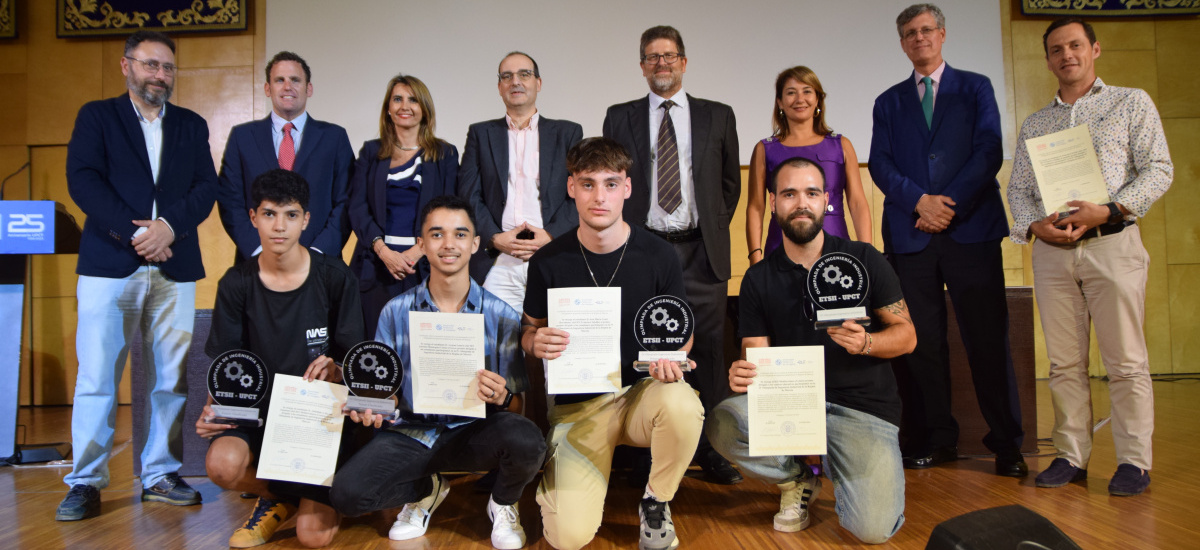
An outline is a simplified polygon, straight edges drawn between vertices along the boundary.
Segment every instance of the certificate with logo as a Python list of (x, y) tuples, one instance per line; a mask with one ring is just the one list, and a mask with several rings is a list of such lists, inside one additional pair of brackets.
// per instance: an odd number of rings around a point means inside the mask
[(485, 339), (484, 316), (479, 314), (409, 311), (409, 328), (410, 360), (412, 367), (412, 380), (413, 412), (420, 414), (443, 414), (479, 418), (486, 417), (486, 403), (477, 398), (478, 384), (477, 371), (485, 368)]
[(1025, 142), (1040, 193), (1048, 216), (1051, 212), (1066, 212), (1071, 208), (1066, 205), (1067, 201), (1081, 200), (1103, 205), (1111, 200), (1100, 168), (1088, 125), (1083, 124), (1069, 129), (1030, 139)]
[(257, 470), (257, 478), (330, 486), (336, 467), (343, 425), (342, 409), (349, 395), (345, 386), (318, 380), (308, 382), (300, 377), (275, 373), (270, 399), (270, 403)]
[(566, 331), (569, 335), (569, 343), (563, 353), (556, 359), (545, 361), (548, 394), (609, 393), (618, 391), (621, 386), (620, 325), (621, 291), (620, 287), (584, 288), (557, 288), (548, 290), (548, 326)]
[(806, 455), (821, 455), (827, 453), (825, 402), (824, 346), (793, 346), (750, 348), (746, 350), (747, 360), (755, 365), (757, 374), (748, 390), (749, 451), (751, 456)]

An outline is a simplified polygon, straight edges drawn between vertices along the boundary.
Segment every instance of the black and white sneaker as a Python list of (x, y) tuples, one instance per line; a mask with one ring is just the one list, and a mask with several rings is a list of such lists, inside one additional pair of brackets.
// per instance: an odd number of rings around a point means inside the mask
[(639, 540), (639, 550), (667, 550), (676, 548), (679, 544), (671, 518), (668, 502), (660, 502), (652, 498), (644, 498), (641, 502), (639, 508), (640, 523)]
[(778, 485), (781, 491), (781, 499), (780, 510), (774, 517), (773, 526), (775, 530), (782, 532), (796, 532), (807, 528), (811, 522), (810, 506), (820, 493), (821, 487), (821, 479), (810, 471), (807, 466), (803, 466), (804, 472), (793, 480)]

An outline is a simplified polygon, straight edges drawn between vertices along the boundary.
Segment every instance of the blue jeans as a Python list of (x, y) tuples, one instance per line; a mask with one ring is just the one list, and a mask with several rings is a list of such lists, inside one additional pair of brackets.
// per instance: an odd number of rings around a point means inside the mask
[(127, 358), (130, 338), (135, 328), (140, 326), (144, 347), (146, 386), (149, 390), (147, 439), (142, 454), (142, 485), (149, 488), (170, 473), (179, 472), (182, 455), (182, 413), (186, 398), (186, 382), (183, 375), (193, 331), (195, 306), (195, 282), (174, 282), (164, 277), (157, 267), (143, 266), (125, 279), (80, 276), (77, 287), (78, 317), (76, 348), (79, 364), (72, 416), (73, 470), (63, 480), (68, 485), (85, 484), (104, 489), (109, 481), (108, 461), (114, 438), (118, 386)]
[[(835, 508), (840, 524), (861, 540), (868, 543), (883, 543), (896, 533), (904, 522), (904, 475), (898, 441), (898, 427), (872, 415), (826, 402), (828, 453), (824, 458), (825, 471), (833, 483), (836, 501)], [(708, 428), (709, 440), (720, 454), (740, 467), (745, 473), (768, 482), (779, 484), (796, 478), (805, 466), (803, 462), (792, 456), (753, 457), (749, 453), (747, 396), (743, 393), (734, 395), (720, 403), (712, 413)]]

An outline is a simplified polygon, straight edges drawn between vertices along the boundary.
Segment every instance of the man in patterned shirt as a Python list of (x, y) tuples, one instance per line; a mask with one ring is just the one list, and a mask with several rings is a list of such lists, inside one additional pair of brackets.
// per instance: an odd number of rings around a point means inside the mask
[[(1113, 496), (1139, 495), (1150, 483), (1153, 398), (1143, 326), (1148, 257), (1136, 222), (1170, 186), (1174, 172), (1159, 114), (1145, 90), (1108, 86), (1095, 75), (1094, 61), (1102, 52), (1091, 25), (1078, 18), (1062, 18), (1050, 24), (1043, 38), (1048, 67), (1060, 84), (1055, 100), (1023, 122), (1008, 193), (1013, 219), (1011, 239), (1022, 245), (1036, 235), (1032, 253), (1036, 292), (1050, 363), (1050, 383), (1055, 413), (1053, 441), (1059, 456), (1035, 479), (1039, 487), (1060, 487), (1086, 478), (1092, 443), (1092, 413), (1088, 375), (1089, 319), (1093, 321), (1103, 362), (1109, 377), (1113, 437), (1119, 466), (1107, 489)], [(1052, 133), (1087, 123), (1111, 200), (1106, 205), (1077, 200), (1068, 202), (1070, 214), (1061, 218), (1043, 204), (1025, 144), (1028, 139)]]

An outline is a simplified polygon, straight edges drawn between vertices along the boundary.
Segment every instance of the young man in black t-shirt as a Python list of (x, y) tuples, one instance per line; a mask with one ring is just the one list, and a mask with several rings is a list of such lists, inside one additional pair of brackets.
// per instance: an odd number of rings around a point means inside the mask
[[(826, 417), (828, 451), (824, 468), (834, 485), (840, 524), (865, 543), (883, 543), (904, 524), (904, 475), (899, 447), (900, 399), (888, 359), (911, 352), (917, 338), (895, 274), (881, 254), (868, 244), (848, 241), (822, 232), (822, 222), (828, 201), (823, 170), (810, 160), (798, 157), (782, 162), (773, 175), (772, 209), (785, 235), (783, 245), (745, 273), (740, 293), (740, 334), (744, 353), (750, 347), (820, 345), (825, 347)], [(749, 475), (778, 484), (781, 490), (781, 506), (773, 521), (776, 531), (793, 532), (808, 527), (811, 502), (820, 491), (821, 482), (798, 456), (753, 457), (749, 452), (747, 388), (753, 384), (756, 367), (743, 359), (733, 363), (728, 377), (734, 394), (714, 409), (707, 433), (715, 448)], [(851, 254), (865, 265), (870, 286), (865, 306), (873, 319), (869, 330), (851, 320), (824, 331), (815, 329), (805, 282), (815, 261), (831, 251)]]
[[(680, 382), (684, 376), (679, 364), (660, 359), (646, 374), (632, 370), (639, 346), (635, 341), (633, 319), (639, 306), (654, 296), (667, 295), (686, 298), (680, 265), (670, 245), (647, 231), (624, 222), (621, 207), (632, 191), (626, 172), (633, 162), (621, 145), (607, 138), (588, 138), (567, 152), (568, 190), (578, 209), (580, 226), (545, 245), (531, 258), (524, 307), (523, 350), (541, 359), (555, 359), (571, 344), (568, 332), (548, 326), (547, 289), (555, 288), (614, 286), (621, 287), (621, 389), (614, 393), (556, 395), (550, 409), (549, 458), (537, 492), (546, 540), (557, 549), (578, 549), (592, 540), (601, 522), (613, 451), (620, 444), (649, 448), (654, 461), (640, 508), (640, 549), (668, 549), (678, 545), (667, 502), (672, 499), (695, 451), (704, 420), (703, 406), (690, 386)], [(690, 338), (683, 349), (691, 349)]]
[[(296, 172), (279, 169), (264, 173), (253, 181), (250, 220), (259, 232), (262, 248), (260, 255), (229, 269), (220, 281), (206, 353), (213, 357), (234, 349), (248, 350), (262, 358), (270, 376), (281, 373), (319, 380), (341, 381), (341, 374), (332, 357), (344, 357), (350, 347), (364, 339), (357, 281), (340, 259), (316, 253), (298, 243), (308, 220), (309, 186)], [(327, 546), (337, 531), (340, 518), (328, 503), (328, 488), (296, 484), (269, 483), (256, 477), (256, 466), (264, 429), (207, 423), (214, 416), (211, 397), (195, 427), (199, 436), (212, 439), (206, 458), (207, 476), (221, 488), (259, 495), (252, 516), (230, 537), (230, 547), (241, 548), (262, 545), (289, 516), (298, 512), (296, 528), (299, 541), (309, 547)], [(265, 416), (269, 395), (259, 405)]]

